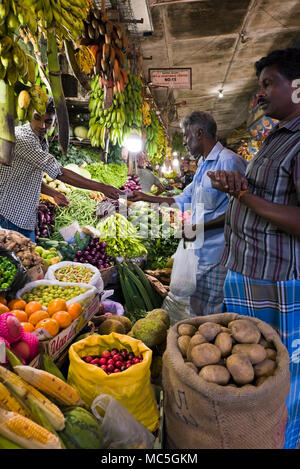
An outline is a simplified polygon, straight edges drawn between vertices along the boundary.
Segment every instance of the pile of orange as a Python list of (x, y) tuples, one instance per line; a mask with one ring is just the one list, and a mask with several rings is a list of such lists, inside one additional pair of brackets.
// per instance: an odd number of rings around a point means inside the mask
[(0, 315), (6, 312), (11, 312), (17, 317), (26, 332), (32, 332), (37, 329), (42, 328), (46, 329), (53, 338), (60, 330), (67, 327), (82, 314), (82, 306), (78, 303), (72, 303), (68, 305), (65, 300), (59, 298), (51, 301), (48, 305), (46, 312), (38, 301), (32, 301), (27, 303), (23, 300), (15, 299), (8, 302), (5, 298), (0, 296)]

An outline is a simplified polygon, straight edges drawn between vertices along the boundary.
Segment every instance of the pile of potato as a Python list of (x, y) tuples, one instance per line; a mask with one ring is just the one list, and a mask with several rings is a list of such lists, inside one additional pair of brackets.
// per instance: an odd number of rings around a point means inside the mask
[(238, 319), (232, 321), (225, 327), (213, 322), (205, 322), (198, 327), (188, 324), (179, 324), (178, 329), (178, 346), (187, 366), (191, 367), (200, 377), (209, 382), (225, 386), (242, 386), (250, 384), (258, 386), (274, 373), (276, 366), (276, 350), (271, 342), (267, 342), (256, 325), (248, 319)]

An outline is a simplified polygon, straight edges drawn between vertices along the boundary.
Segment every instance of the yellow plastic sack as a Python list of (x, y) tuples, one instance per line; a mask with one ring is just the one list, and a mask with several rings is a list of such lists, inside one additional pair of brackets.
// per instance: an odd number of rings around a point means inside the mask
[[(152, 351), (142, 342), (131, 337), (113, 332), (108, 335), (91, 335), (73, 344), (69, 350), (69, 356), (70, 364), (68, 374), (68, 382), (77, 389), (82, 399), (89, 408), (95, 398), (100, 394), (108, 394), (114, 398), (119, 402), (142, 424), (151, 432), (155, 431), (158, 427), (159, 423), (159, 414), (153, 389), (150, 380), (150, 368), (152, 357)], [(110, 350), (114, 348), (121, 349), (126, 348), (128, 352), (132, 351), (137, 357), (140, 353), (143, 357), (143, 361), (120, 373), (108, 375), (100, 368), (90, 364), (85, 363), (81, 358), (89, 355), (99, 355), (105, 350)]]

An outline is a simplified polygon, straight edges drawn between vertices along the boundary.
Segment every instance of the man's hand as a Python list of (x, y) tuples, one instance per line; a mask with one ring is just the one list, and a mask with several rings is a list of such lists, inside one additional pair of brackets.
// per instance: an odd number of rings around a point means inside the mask
[(58, 205), (61, 206), (69, 206), (70, 204), (70, 202), (68, 198), (63, 194), (59, 192), (55, 192), (57, 193), (53, 195), (53, 198)]
[(145, 201), (146, 194), (142, 193), (144, 192), (136, 191), (132, 191), (132, 195), (128, 196), (128, 200), (131, 202), (134, 202)]
[(100, 190), (106, 197), (114, 200), (118, 200), (120, 196), (121, 194), (122, 196), (123, 192), (116, 188), (112, 186), (103, 184)]
[(228, 193), (236, 197), (240, 191), (248, 189), (248, 182), (246, 178), (240, 173), (236, 171), (228, 171), (218, 170), (214, 172), (208, 171), (207, 174), (211, 180), (212, 187), (223, 192)]

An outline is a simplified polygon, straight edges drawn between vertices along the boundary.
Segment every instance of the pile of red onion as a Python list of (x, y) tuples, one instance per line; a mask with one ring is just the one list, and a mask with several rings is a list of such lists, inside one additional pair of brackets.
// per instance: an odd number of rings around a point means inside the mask
[(53, 234), (54, 230), (55, 219), (56, 211), (56, 205), (55, 205), (48, 201), (43, 201), (38, 206), (38, 220), (36, 232), (36, 242), (40, 238), (49, 238)]
[(111, 267), (113, 264), (113, 258), (109, 256), (106, 252), (107, 243), (103, 241), (102, 242), (95, 238), (91, 238), (88, 244), (83, 251), (77, 251), (73, 260), (75, 262), (84, 263), (88, 263), (99, 269), (99, 270)]
[(140, 180), (138, 176), (138, 175), (135, 174), (128, 177), (126, 184), (121, 188), (121, 190), (140, 191), (141, 189)]

